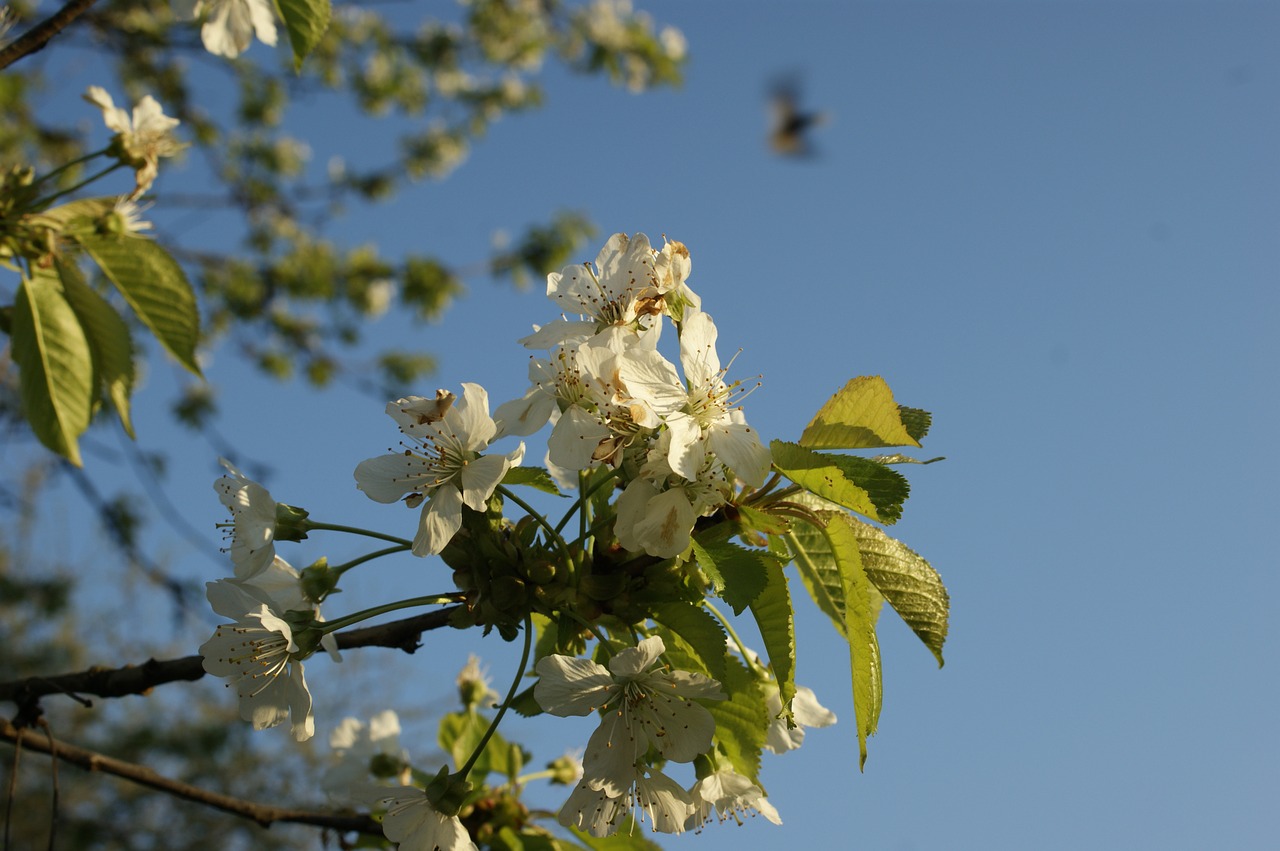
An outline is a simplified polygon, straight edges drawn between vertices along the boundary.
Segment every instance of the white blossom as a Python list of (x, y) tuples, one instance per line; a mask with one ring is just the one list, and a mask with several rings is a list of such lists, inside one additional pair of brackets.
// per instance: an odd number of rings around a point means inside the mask
[(207, 583), (207, 597), (215, 612), (235, 622), (218, 626), (212, 637), (200, 647), (204, 670), (211, 674), (229, 679), (238, 692), (241, 716), (258, 730), (276, 726), (289, 717), (294, 738), (304, 742), (315, 734), (312, 700), (305, 681), (300, 651), (289, 623), (264, 591), (230, 579)]
[(383, 832), (386, 838), (398, 844), (399, 851), (479, 851), (457, 816), (446, 816), (437, 811), (422, 790), (412, 787), (402, 787), (397, 789), (379, 790), (375, 795), (376, 800), (385, 804), (387, 809), (382, 822)]
[(233, 517), (231, 555), (237, 579), (248, 580), (266, 570), (275, 557), (275, 541), (277, 516), (277, 504), (265, 488), (248, 478), (226, 459), (220, 459), (220, 463), (228, 470), (228, 475), (221, 477), (213, 483), (220, 500), (229, 510)]
[(389, 709), (373, 716), (367, 724), (355, 717), (347, 717), (331, 732), (329, 743), (337, 759), (326, 770), (321, 780), (321, 787), (332, 797), (339, 799), (355, 799), (361, 796), (354, 794), (368, 783), (371, 777), (385, 785), (390, 781), (403, 786), (410, 778), (409, 754), (398, 742), (401, 730), (397, 714)]
[(804, 740), (806, 727), (813, 728), (827, 727), (836, 723), (836, 715), (819, 703), (813, 691), (805, 686), (797, 686), (795, 695), (791, 703), (791, 710), (796, 725), (790, 728), (785, 717), (781, 717), (783, 709), (779, 690), (775, 681), (764, 684), (766, 692), (766, 705), (770, 722), (767, 732), (765, 748), (775, 753), (781, 753), (799, 748)]
[(273, 3), (267, 0), (179, 0), (185, 16), (194, 19), (204, 18), (201, 35), (205, 49), (213, 54), (233, 59), (249, 48), (255, 35), (263, 43), (274, 47), (277, 41), (277, 33)]
[(761, 814), (770, 822), (780, 825), (782, 821), (776, 809), (767, 800), (762, 789), (729, 767), (725, 767), (698, 780), (690, 793), (696, 809), (685, 826), (690, 829), (702, 827), (710, 818), (713, 808), (721, 822), (732, 819), (741, 825), (743, 815)]
[(127, 197), (136, 199), (150, 188), (158, 174), (158, 158), (172, 156), (183, 150), (184, 144), (172, 133), (181, 121), (164, 114), (162, 107), (152, 96), (146, 95), (136, 104), (131, 115), (122, 108), (116, 107), (109, 93), (99, 86), (89, 86), (83, 98), (101, 109), (105, 125), (115, 133), (113, 152), (125, 164), (135, 169), (135, 190)]
[(557, 815), (561, 824), (579, 828), (598, 838), (612, 834), (627, 815), (638, 808), (640, 821), (648, 821), (655, 831), (675, 834), (682, 833), (695, 812), (695, 803), (689, 792), (658, 769), (632, 766), (629, 772), (628, 784), (620, 794), (614, 795), (604, 788), (594, 788), (587, 779), (580, 781)]
[(478, 384), (462, 383), (463, 393), (461, 400), (441, 389), (434, 400), (411, 396), (388, 403), (386, 411), (397, 423), (409, 442), (402, 442), (403, 451), (364, 460), (354, 470), (358, 487), (377, 502), (393, 503), (408, 495), (405, 502), (412, 507), (424, 503), (411, 552), (419, 556), (439, 554), (462, 525), (462, 505), (484, 512), (486, 503), (510, 467), (520, 464), (524, 450), (524, 443), (507, 455), (481, 455), (498, 432), (493, 419), (489, 416), (487, 392)]
[(558, 716), (584, 716), (600, 709), (608, 710), (588, 742), (584, 758), (584, 782), (614, 798), (623, 795), (635, 782), (636, 764), (652, 746), (662, 758), (676, 762), (689, 762), (710, 748), (715, 726), (711, 714), (694, 699), (720, 700), (725, 697), (717, 681), (701, 674), (654, 667), (666, 647), (660, 637), (652, 636), (612, 656), (607, 669), (592, 660), (553, 654), (540, 659), (535, 669), (541, 678), (535, 687), (534, 697), (545, 711)]

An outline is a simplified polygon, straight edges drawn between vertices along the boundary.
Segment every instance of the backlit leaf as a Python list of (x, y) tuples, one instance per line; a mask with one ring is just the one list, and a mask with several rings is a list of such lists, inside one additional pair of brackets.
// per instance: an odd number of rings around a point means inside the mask
[(890, 388), (880, 376), (864, 376), (851, 380), (825, 403), (805, 429), (799, 441), (800, 445), (815, 449), (851, 449), (906, 445), (919, 446), (918, 442), (904, 425)]

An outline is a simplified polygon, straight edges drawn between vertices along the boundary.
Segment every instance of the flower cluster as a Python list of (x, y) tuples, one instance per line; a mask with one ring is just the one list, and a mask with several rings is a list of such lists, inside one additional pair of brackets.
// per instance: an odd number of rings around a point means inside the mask
[[(593, 264), (572, 265), (548, 277), (547, 297), (576, 318), (560, 317), (521, 341), (528, 347), (548, 350), (549, 356), (531, 361), (531, 387), (522, 398), (505, 404), (494, 414), (505, 434), (528, 435), (554, 421), (546, 462), (562, 483), (570, 483), (568, 474), (602, 464), (625, 470), (626, 489), (618, 501), (615, 535), (625, 549), (669, 559), (687, 550), (696, 518), (712, 514), (731, 499), (736, 481), (756, 488), (764, 483), (772, 459), (736, 404), (743, 390), (741, 382), (727, 382), (716, 349), (717, 330), (710, 315), (701, 311), (701, 300), (685, 283), (691, 269), (690, 253), (682, 243), (670, 242), (655, 250), (644, 233), (628, 237), (620, 232), (609, 239)], [(673, 321), (678, 329), (682, 374), (657, 350), (664, 316)]]
[[(547, 295), (564, 313), (520, 341), (540, 353), (530, 358), (528, 391), (490, 412), (488, 392), (478, 384), (392, 400), (385, 408), (403, 436), (398, 448), (356, 465), (356, 487), (375, 502), (401, 503), (419, 513), (413, 539), (312, 521), (230, 466), (214, 487), (232, 515), (230, 553), (236, 577), (208, 584), (213, 609), (229, 619), (202, 648), (206, 669), (236, 685), (242, 716), (261, 729), (289, 719), (299, 741), (315, 733), (301, 662), (319, 649), (336, 650), (334, 630), (408, 606), (460, 603), (446, 615), (451, 626), (494, 628), (509, 642), (523, 635), (524, 655), (502, 698), (474, 655), (456, 679), (461, 710), (442, 717), (438, 742), (450, 761), (432, 777), (409, 764), (395, 713), (344, 721), (330, 737), (336, 758), (321, 784), (335, 800), (366, 805), (382, 819), (384, 835), (405, 850), (463, 851), (521, 837), (541, 848), (552, 838), (518, 796), (533, 777), (573, 787), (557, 816), (561, 826), (605, 838), (633, 818), (659, 832), (678, 833), (751, 816), (782, 823), (758, 779), (758, 756), (798, 749), (807, 729), (834, 725), (836, 716), (794, 680), (794, 632), (783, 565), (802, 556), (816, 571), (862, 572), (863, 537), (892, 548), (896, 543), (841, 508), (879, 520), (897, 514), (906, 482), (875, 459), (844, 460), (809, 447), (916, 441), (928, 414), (898, 406), (880, 379), (856, 379), (824, 406), (799, 443), (764, 443), (746, 421), (740, 403), (750, 388), (727, 378), (714, 322), (687, 283), (692, 265), (685, 245), (616, 233), (594, 259), (548, 276)], [(374, 558), (403, 552), (439, 556), (452, 570), (452, 590), (390, 602), (325, 623), (318, 610), (346, 571)], [(563, 758), (540, 772), (522, 773), (530, 754), (496, 731), (508, 709), (534, 715), (539, 709), (553, 716), (599, 718), (579, 761)], [(299, 574), (275, 553), (277, 542), (306, 539), (308, 530), (363, 534), (392, 545), (331, 568), (323, 558)], [(864, 584), (838, 583), (837, 630), (853, 636), (878, 590), (891, 604), (900, 587), (881, 587), (870, 571)], [(788, 654), (791, 665), (770, 665), (747, 649), (709, 596), (716, 593), (740, 615), (749, 606), (771, 654)], [(521, 485), (563, 494), (578, 487), (569, 512), (555, 525), (516, 492)], [(532, 435), (549, 426), (545, 469), (523, 468), (525, 443), (501, 452), (494, 444)], [(854, 696), (860, 750), (880, 709)], [(937, 587), (922, 580), (912, 589), (946, 607)], [(519, 687), (531, 668), (537, 678), (531, 702)], [(879, 683), (874, 653), (861, 673)], [(673, 777), (681, 763), (693, 766), (688, 779)], [(904, 548), (892, 550), (904, 562), (916, 557)], [(526, 513), (509, 521), (511, 505)], [(927, 577), (923, 560), (909, 563)]]

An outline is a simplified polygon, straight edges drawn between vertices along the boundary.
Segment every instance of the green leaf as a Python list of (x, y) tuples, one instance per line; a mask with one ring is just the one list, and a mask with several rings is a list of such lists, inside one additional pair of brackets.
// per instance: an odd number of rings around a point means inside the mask
[(305, 58), (320, 40), (328, 28), (331, 17), (331, 9), (330, 0), (277, 0), (277, 5), (287, 29), (294, 56), (295, 72), (300, 69)]
[(830, 543), (822, 528), (809, 523), (797, 522), (792, 524), (792, 532), (785, 537), (795, 564), (808, 593), (820, 610), (829, 617), (839, 633), (845, 637), (845, 609), (843, 583)]
[(923, 439), (929, 430), (932, 420), (932, 415), (928, 412), (920, 409), (903, 406), (899, 406), (899, 411), (902, 423), (912, 438), (917, 442)]
[(828, 581), (832, 568), (840, 576), (838, 589), (826, 583), (822, 587), (828, 594), (827, 604), (840, 616), (837, 626), (849, 645), (852, 686), (860, 755), (860, 767), (865, 765), (867, 755), (866, 738), (875, 733), (882, 705), (882, 682), (878, 641), (875, 630), (877, 615), (876, 594), (862, 566), (857, 537), (852, 527), (853, 520), (842, 512), (819, 511), (818, 515), (827, 525), (820, 529), (811, 524), (797, 523), (795, 532), (788, 538), (795, 550), (797, 563), (808, 562), (817, 567)]
[(904, 544), (875, 527), (850, 518), (849, 524), (857, 538), (863, 567), (869, 579), (899, 615), (933, 653), (940, 667), (944, 664), (942, 649), (948, 632), (949, 618), (949, 595), (937, 571), (924, 559)]
[(169, 352), (185, 367), (196, 375), (201, 375), (194, 356), (199, 334), (199, 319), (195, 295), (182, 269), (167, 252), (153, 241), (137, 236), (126, 235), (117, 237), (86, 236), (80, 239), (80, 243), (124, 297), (139, 318)]
[(96, 380), (112, 403), (123, 427), (131, 439), (135, 437), (130, 415), (130, 400), (135, 378), (132, 340), (128, 325), (110, 304), (86, 283), (79, 269), (74, 263), (59, 258), (55, 265), (68, 302), (76, 314), (89, 344), (95, 368)]
[(633, 817), (627, 816), (617, 831), (609, 836), (597, 838), (575, 827), (569, 828), (573, 835), (587, 847), (593, 851), (662, 851), (661, 847), (644, 837), (644, 829), (635, 823)]
[(740, 614), (763, 590), (766, 585), (769, 567), (777, 562), (772, 556), (762, 551), (745, 548), (726, 541), (699, 541), (695, 539), (693, 543), (695, 557), (699, 565), (712, 581), (716, 593), (730, 605), (735, 614)]
[(766, 588), (751, 604), (751, 611), (759, 629), (770, 663), (778, 682), (781, 700), (785, 708), (796, 694), (794, 680), (796, 656), (793, 607), (787, 581), (781, 563), (771, 559)]
[(26, 417), (33, 431), (44, 445), (77, 466), (82, 466), (77, 437), (87, 429), (96, 397), (92, 353), (83, 328), (64, 294), (61, 282), (53, 270), (36, 269), (33, 279), (23, 279), (17, 291), (12, 318), (11, 343), (12, 357), (19, 369), (21, 397)]
[(919, 446), (918, 442), (904, 425), (890, 388), (880, 376), (865, 376), (853, 379), (825, 403), (802, 433), (799, 443), (803, 446), (816, 449), (851, 449), (906, 445)]
[(75, 225), (75, 230), (90, 231), (96, 227), (97, 222), (113, 210), (118, 199), (113, 197), (103, 197), (78, 199), (41, 212), (31, 217), (31, 225), (44, 226), (60, 232), (65, 232), (73, 229), (71, 225)]
[(558, 488), (554, 480), (546, 469), (534, 466), (517, 466), (509, 468), (502, 480), (503, 485), (520, 485), (532, 487), (543, 492), (560, 496), (565, 496)]
[[(453, 758), (455, 768), (460, 769), (466, 762), (479, 744), (489, 726), (489, 720), (475, 712), (447, 713), (441, 719), (438, 731), (438, 745)], [(483, 752), (472, 767), (478, 779), (491, 772), (511, 777), (518, 773), (523, 761), (518, 748), (511, 745), (495, 732), (490, 738)]]
[(709, 675), (718, 680), (724, 677), (727, 654), (726, 635), (719, 621), (703, 607), (685, 603), (672, 602), (656, 606), (653, 612), (653, 619), (681, 638), (692, 649)]
[(871, 460), (862, 457), (813, 452), (796, 444), (774, 440), (770, 446), (775, 467), (794, 482), (820, 497), (884, 523), (893, 523), (901, 516), (903, 504), (909, 494), (909, 483), (901, 474)]

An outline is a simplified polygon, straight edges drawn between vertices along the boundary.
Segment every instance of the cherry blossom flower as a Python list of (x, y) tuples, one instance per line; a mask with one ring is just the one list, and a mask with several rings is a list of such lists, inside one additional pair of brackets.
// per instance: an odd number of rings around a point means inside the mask
[(695, 699), (719, 700), (726, 698), (717, 681), (701, 674), (654, 667), (666, 647), (660, 637), (653, 636), (612, 656), (607, 669), (591, 660), (554, 654), (540, 659), (535, 668), (540, 677), (533, 695), (544, 710), (560, 717), (583, 716), (605, 708), (601, 724), (589, 739), (584, 757), (584, 783), (613, 797), (623, 796), (636, 782), (636, 764), (652, 746), (663, 759), (687, 763), (710, 748), (715, 727), (713, 717)]
[(325, 772), (321, 780), (321, 786), (332, 798), (357, 800), (364, 796), (357, 794), (368, 782), (371, 777), (381, 784), (405, 785), (410, 778), (409, 753), (399, 744), (400, 724), (396, 712), (388, 709), (372, 717), (368, 724), (354, 717), (347, 717), (331, 732), (329, 743), (337, 759)]
[(519, 464), (524, 454), (524, 443), (507, 455), (480, 455), (497, 433), (497, 426), (488, 413), (488, 395), (479, 384), (462, 383), (463, 395), (460, 400), (446, 391), (439, 391), (436, 398), (408, 397), (388, 403), (386, 411), (397, 423), (408, 440), (403, 451), (365, 460), (355, 468), (356, 485), (372, 499), (384, 503), (398, 502), (403, 496), (410, 507), (424, 504), (411, 552), (419, 556), (439, 554), (462, 525), (462, 505), (483, 512), (487, 501), (510, 468)]
[(827, 727), (836, 724), (836, 715), (819, 703), (813, 691), (805, 686), (798, 686), (790, 707), (796, 726), (790, 728), (785, 717), (780, 717), (783, 709), (777, 684), (771, 681), (765, 684), (767, 712), (771, 720), (767, 732), (765, 748), (775, 753), (781, 753), (799, 748), (804, 740), (806, 727), (813, 728)]
[(207, 597), (215, 612), (235, 622), (218, 626), (212, 637), (200, 647), (204, 668), (209, 674), (230, 679), (228, 686), (235, 686), (239, 697), (241, 717), (259, 730), (275, 726), (289, 718), (294, 739), (305, 741), (314, 735), (312, 700), (305, 681), (302, 663), (303, 652), (296, 642), (293, 628), (266, 593), (251, 585), (230, 579), (207, 583)]
[(567, 827), (577, 827), (599, 838), (612, 834), (627, 815), (638, 809), (641, 822), (647, 820), (656, 832), (681, 834), (696, 811), (695, 802), (688, 791), (658, 769), (631, 766), (629, 784), (621, 794), (613, 795), (605, 788), (594, 788), (586, 778), (579, 783), (559, 811), (558, 820)]
[(172, 132), (180, 124), (179, 120), (165, 115), (161, 106), (152, 96), (146, 94), (135, 106), (131, 115), (122, 108), (116, 107), (109, 93), (99, 86), (89, 86), (83, 98), (102, 109), (104, 124), (115, 133), (111, 153), (123, 163), (135, 169), (136, 188), (128, 197), (137, 198), (149, 189), (157, 176), (159, 158), (173, 156), (183, 149), (184, 145)]
[(690, 829), (702, 827), (710, 818), (713, 808), (721, 822), (732, 819), (741, 824), (743, 815), (761, 814), (772, 823), (780, 825), (782, 821), (777, 811), (767, 800), (763, 791), (748, 778), (739, 774), (730, 767), (725, 767), (698, 780), (690, 793), (696, 809), (685, 826)]
[(637, 358), (623, 361), (620, 367), (622, 378), (632, 394), (649, 402), (660, 414), (671, 432), (669, 464), (674, 471), (688, 480), (696, 480), (708, 457), (713, 457), (724, 464), (737, 478), (756, 488), (763, 484), (771, 464), (770, 451), (761, 443), (758, 433), (747, 425), (741, 411), (733, 402), (741, 383), (726, 384), (716, 349), (717, 330), (709, 315), (697, 310), (686, 312), (680, 338), (681, 361), (687, 389), (676, 394), (664, 370), (656, 370), (652, 362)]
[(386, 805), (387, 809), (382, 822), (383, 832), (387, 839), (398, 843), (399, 851), (478, 851), (467, 830), (456, 815), (446, 816), (436, 810), (424, 791), (413, 787), (403, 787), (393, 790), (382, 790), (376, 793), (376, 800)]
[(219, 459), (229, 474), (216, 480), (213, 486), (220, 500), (232, 514), (232, 543), (230, 552), (237, 579), (248, 580), (266, 570), (275, 557), (274, 541), (276, 536), (277, 504), (265, 488), (248, 478), (227, 460)]
[(263, 43), (274, 47), (277, 41), (277, 33), (272, 3), (266, 0), (180, 0), (185, 17), (196, 19), (203, 17), (204, 21), (201, 31), (202, 42), (208, 52), (233, 59), (249, 48), (255, 35)]

